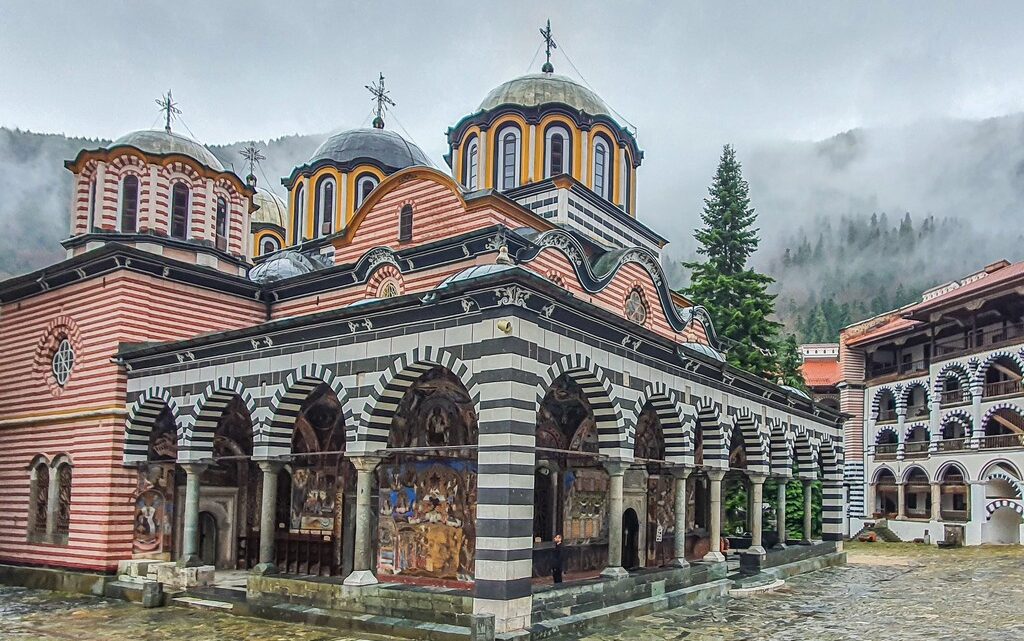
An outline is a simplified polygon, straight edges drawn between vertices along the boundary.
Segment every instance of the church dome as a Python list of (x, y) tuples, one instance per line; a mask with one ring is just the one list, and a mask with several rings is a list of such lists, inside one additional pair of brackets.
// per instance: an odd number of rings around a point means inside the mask
[(488, 111), (506, 105), (513, 105), (525, 107), (535, 107), (547, 104), (560, 103), (591, 115), (603, 115), (611, 117), (611, 111), (602, 99), (589, 89), (564, 76), (547, 73), (536, 73), (522, 76), (501, 84), (490, 92), (479, 106), (479, 111)]
[(414, 165), (431, 166), (430, 162), (420, 148), (393, 131), (375, 128), (362, 128), (340, 132), (329, 137), (321, 144), (308, 161), (307, 165), (316, 165), (327, 162), (345, 166), (354, 166), (365, 161), (378, 164), (387, 170), (393, 172)]
[(251, 222), (256, 223), (263, 223), (277, 226), (283, 229), (287, 227), (287, 206), (283, 200), (275, 194), (266, 190), (261, 188), (253, 195), (253, 202), (259, 208), (251, 214)]
[(129, 133), (117, 139), (110, 145), (111, 149), (124, 146), (132, 147), (148, 154), (158, 155), (181, 154), (187, 156), (216, 171), (224, 171), (223, 165), (209, 149), (197, 141), (182, 135), (164, 130), (141, 130)]

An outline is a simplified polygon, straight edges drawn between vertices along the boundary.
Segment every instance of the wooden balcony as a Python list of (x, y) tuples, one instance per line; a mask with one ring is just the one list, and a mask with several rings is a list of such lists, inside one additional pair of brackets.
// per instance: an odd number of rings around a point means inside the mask
[(969, 444), (969, 440), (964, 437), (959, 438), (944, 439), (937, 442), (937, 450), (940, 452), (958, 452), (970, 449)]
[(905, 442), (904, 451), (905, 458), (912, 459), (927, 458), (928, 456), (930, 443), (927, 441), (915, 441), (911, 442)]
[(965, 390), (961, 389), (953, 389), (955, 390), (943, 391), (940, 395), (940, 406), (945, 407), (965, 403), (969, 401), (969, 397)]
[(985, 384), (983, 395), (986, 399), (994, 397), (1007, 396), (1021, 394), (1022, 390), (1022, 382), (1018, 379), (1012, 379)]
[(1024, 434), (1002, 434), (1004, 435), (986, 436), (979, 439), (981, 449), (1014, 448), (1024, 447)]
[(888, 443), (884, 444), (879, 444), (875, 446), (875, 452), (874, 456), (875, 460), (895, 460), (898, 446), (898, 444), (892, 443)]

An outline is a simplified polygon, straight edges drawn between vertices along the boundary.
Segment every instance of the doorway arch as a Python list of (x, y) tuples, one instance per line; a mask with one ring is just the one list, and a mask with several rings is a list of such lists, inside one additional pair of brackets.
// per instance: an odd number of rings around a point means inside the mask
[(623, 547), (622, 552), (622, 559), (623, 567), (627, 569), (634, 569), (638, 568), (640, 564), (639, 549), (639, 529), (640, 525), (638, 516), (636, 512), (633, 508), (629, 508), (622, 514), (622, 530), (623, 534), (622, 543)]

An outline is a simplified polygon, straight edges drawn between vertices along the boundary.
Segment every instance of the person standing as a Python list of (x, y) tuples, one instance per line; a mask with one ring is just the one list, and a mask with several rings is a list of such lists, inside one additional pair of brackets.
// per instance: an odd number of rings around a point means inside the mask
[(563, 542), (561, 534), (556, 534), (554, 538), (554, 550), (552, 562), (552, 568), (553, 584), (561, 584), (563, 580), (564, 558), (564, 553)]

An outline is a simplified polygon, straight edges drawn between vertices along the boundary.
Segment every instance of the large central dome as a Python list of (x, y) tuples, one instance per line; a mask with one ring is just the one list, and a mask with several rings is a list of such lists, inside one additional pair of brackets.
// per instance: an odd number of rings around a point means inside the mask
[(480, 105), (479, 110), (489, 111), (503, 105), (517, 105), (525, 107), (534, 107), (546, 104), (561, 103), (591, 115), (603, 115), (611, 117), (611, 110), (593, 91), (564, 76), (547, 73), (537, 73), (522, 76), (501, 84), (490, 92)]
[(142, 130), (129, 133), (116, 140), (110, 145), (111, 149), (121, 146), (129, 146), (137, 149), (145, 153), (156, 155), (181, 154), (191, 158), (216, 171), (224, 171), (223, 165), (210, 150), (200, 143), (186, 136), (164, 130)]
[(353, 164), (361, 160), (375, 161), (393, 172), (413, 165), (430, 166), (430, 162), (420, 148), (393, 131), (374, 128), (360, 128), (341, 132), (328, 137), (317, 149), (308, 161), (309, 166), (325, 161), (332, 161), (339, 164)]

